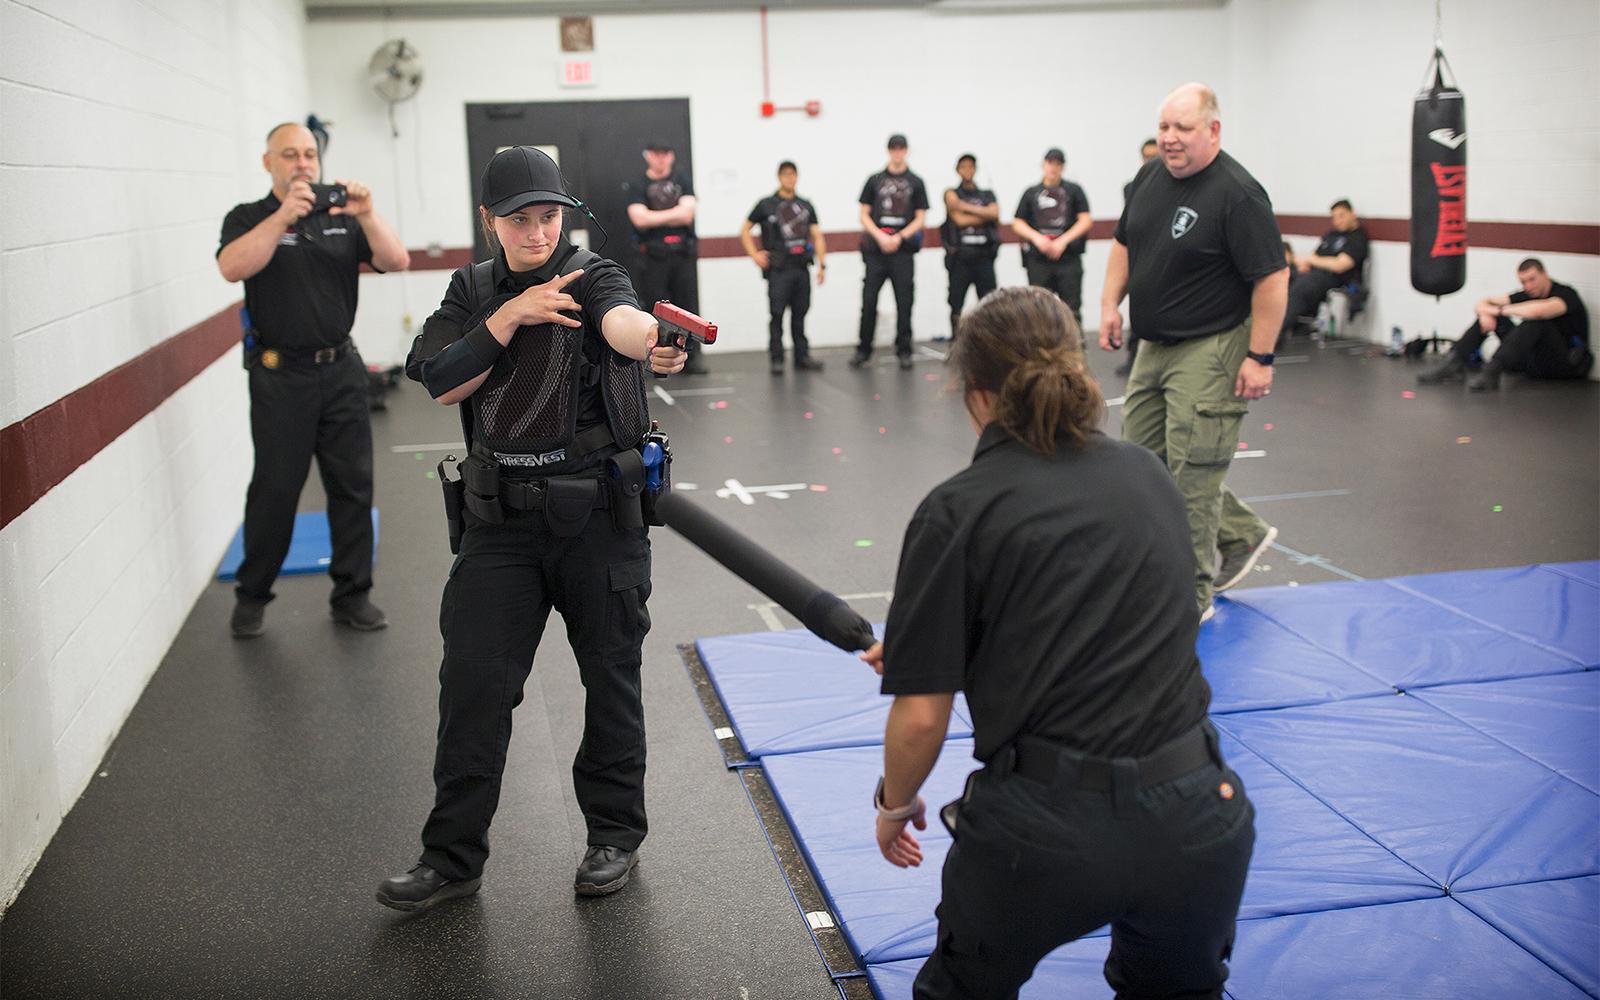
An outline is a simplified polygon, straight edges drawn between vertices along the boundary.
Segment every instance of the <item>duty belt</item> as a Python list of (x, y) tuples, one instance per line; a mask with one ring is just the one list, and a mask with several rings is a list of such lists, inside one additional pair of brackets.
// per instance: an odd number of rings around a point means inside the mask
[(291, 350), (266, 347), (261, 352), (260, 359), (263, 366), (269, 369), (314, 367), (331, 364), (342, 359), (353, 350), (353, 342), (348, 337), (344, 342), (336, 346), (307, 350)]
[(1007, 757), (1012, 771), (1046, 786), (1062, 786), (1091, 791), (1108, 791), (1114, 788), (1117, 772), (1124, 772), (1139, 788), (1166, 782), (1211, 763), (1222, 764), (1215, 731), (1207, 720), (1141, 758), (1109, 758), (1092, 756), (1031, 736), (1020, 737), (996, 757), (995, 766), (1005, 767)]
[[(547, 479), (519, 480), (502, 478), (499, 485), (501, 502), (506, 508), (526, 512), (540, 512), (544, 511), (547, 492)], [(573, 477), (578, 478), (593, 478), (599, 483), (592, 510), (610, 509), (610, 493), (601, 477)]]

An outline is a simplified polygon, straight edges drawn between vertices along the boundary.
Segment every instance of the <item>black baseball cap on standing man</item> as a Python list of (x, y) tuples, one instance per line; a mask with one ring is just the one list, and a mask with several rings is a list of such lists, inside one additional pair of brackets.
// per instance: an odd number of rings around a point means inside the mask
[(887, 143), (887, 148), (908, 148), (908, 143), (904, 134), (896, 133), (890, 136)]
[(564, 179), (554, 160), (544, 152), (529, 146), (513, 146), (496, 153), (485, 169), (480, 184), (480, 203), (496, 216), (507, 216), (530, 204), (539, 203), (552, 203), (578, 208), (578, 201), (567, 192)]

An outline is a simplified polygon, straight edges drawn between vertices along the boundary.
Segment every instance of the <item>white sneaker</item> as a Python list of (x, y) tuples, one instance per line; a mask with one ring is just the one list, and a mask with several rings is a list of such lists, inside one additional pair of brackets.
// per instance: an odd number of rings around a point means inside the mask
[(1200, 621), (1201, 625), (1210, 620), (1215, 616), (1216, 610), (1215, 603), (1208, 605), (1206, 609), (1201, 613)]
[(1276, 539), (1279, 530), (1275, 527), (1269, 526), (1268, 531), (1260, 542), (1252, 548), (1224, 554), (1213, 583), (1213, 592), (1223, 592), (1240, 583), (1251, 570), (1267, 547)]

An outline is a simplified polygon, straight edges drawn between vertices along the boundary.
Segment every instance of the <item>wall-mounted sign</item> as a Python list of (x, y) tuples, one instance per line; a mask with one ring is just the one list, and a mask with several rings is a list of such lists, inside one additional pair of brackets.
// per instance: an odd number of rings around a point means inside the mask
[(581, 87), (593, 87), (597, 84), (593, 61), (588, 59), (579, 60), (564, 60), (561, 65), (559, 82), (562, 87), (572, 88)]
[(562, 17), (560, 23), (561, 52), (588, 52), (594, 50), (594, 40), (593, 21), (591, 17)]

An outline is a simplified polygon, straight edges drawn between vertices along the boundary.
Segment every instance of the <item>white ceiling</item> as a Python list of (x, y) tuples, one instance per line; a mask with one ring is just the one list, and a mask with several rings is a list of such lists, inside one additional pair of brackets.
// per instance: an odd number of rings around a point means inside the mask
[[(438, 18), (628, 14), (645, 14), (658, 12), (755, 10), (763, 4), (749, 0), (304, 0), (308, 19), (377, 19), (390, 16), (408, 18)], [(985, 12), (1123, 10), (1136, 9), (1216, 8), (1226, 5), (1227, 0), (869, 0), (770, 0), (764, 5), (773, 10), (812, 8), (919, 8), (931, 12), (970, 13)]]

